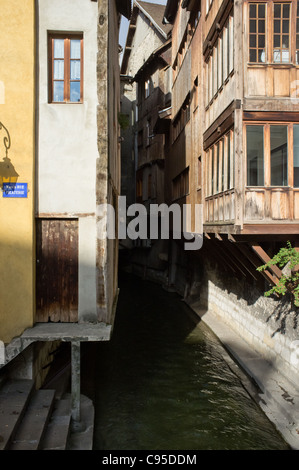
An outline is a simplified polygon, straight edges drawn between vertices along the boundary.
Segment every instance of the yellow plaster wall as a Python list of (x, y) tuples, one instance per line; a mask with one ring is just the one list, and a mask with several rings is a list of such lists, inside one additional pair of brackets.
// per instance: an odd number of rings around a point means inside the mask
[[(10, 199), (4, 198), (0, 190), (0, 339), (6, 343), (10, 342), (12, 338), (21, 334), (25, 328), (33, 325), (33, 320), (35, 301), (35, 282), (34, 275), (35, 269), (34, 228), (34, 156), (35, 148), (34, 81), (34, 0), (0, 0), (0, 120), (9, 131), (11, 140), (11, 147), (8, 152), (8, 156), (16, 171), (19, 175), (18, 182), (23, 183), (28, 183), (28, 199)], [(0, 129), (0, 163), (5, 156), (5, 148), (3, 144), (4, 131)]]

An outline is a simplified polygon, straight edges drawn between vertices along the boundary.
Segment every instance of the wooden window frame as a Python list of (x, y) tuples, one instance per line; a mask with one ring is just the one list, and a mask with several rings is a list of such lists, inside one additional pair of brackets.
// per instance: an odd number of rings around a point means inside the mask
[[(278, 66), (286, 66), (292, 64), (298, 67), (299, 65), (299, 50), (296, 44), (296, 35), (299, 41), (299, 17), (298, 0), (271, 0), (267, 1), (263, 0), (247, 1), (247, 39), (248, 43), (247, 46), (248, 64), (253, 65), (265, 66), (269, 65)], [(249, 51), (250, 49), (249, 37), (250, 31), (249, 26), (250, 16), (249, 18), (251, 4), (257, 4), (255, 5), (266, 4), (266, 24), (265, 47), (265, 62), (256, 62), (250, 61)], [(288, 62), (274, 62), (274, 4), (290, 4), (289, 29), (288, 37), (289, 35), (289, 58)], [(298, 20), (298, 29), (297, 26), (297, 18)], [(286, 50), (285, 48), (280, 50)], [(298, 61), (296, 60), (298, 55)]]
[(190, 177), (189, 166), (188, 166), (172, 180), (172, 199), (173, 201), (178, 200), (189, 195), (190, 193), (190, 183), (189, 179)]
[[(299, 189), (294, 187), (294, 157), (293, 150), (294, 144), (293, 133), (294, 125), (298, 124), (297, 122), (273, 121), (244, 121), (244, 143), (245, 153), (247, 156), (247, 149), (246, 140), (247, 130), (246, 132), (247, 125), (257, 125), (264, 126), (264, 186), (260, 186), (258, 187), (272, 189), (279, 188), (286, 189), (290, 188)], [(279, 126), (283, 125), (287, 127), (287, 136), (288, 144), (287, 151), (288, 155), (287, 164), (287, 177), (288, 181), (286, 186), (276, 185), (271, 185), (271, 151), (270, 132), (271, 126), (275, 126), (275, 125)], [(247, 176), (246, 178), (246, 188), (257, 188), (257, 186), (249, 186), (247, 183)], [(246, 160), (246, 174), (247, 175), (247, 157)]]
[[(268, 3), (264, 2), (249, 2), (248, 5), (248, 58), (250, 63), (259, 64), (263, 64), (267, 62), (267, 39), (268, 33), (267, 35), (268, 15)], [(265, 45), (264, 48), (264, 55), (265, 53), (264, 61), (258, 60), (259, 56), (258, 51), (263, 48), (258, 46), (259, 39), (259, 38), (264, 36)], [(265, 7), (265, 17), (260, 19), (258, 10), (261, 5)], [(259, 32), (259, 21), (264, 21), (265, 25), (265, 29), (264, 33)], [(250, 21), (256, 21), (256, 31), (251, 33), (250, 29)], [(255, 5), (256, 9), (256, 14), (254, 18), (250, 16), (250, 7)], [(256, 53), (256, 60), (251, 62), (250, 57), (250, 50), (254, 50)], [(256, 39), (256, 44), (254, 47), (250, 45), (250, 36), (254, 35)]]
[[(48, 52), (49, 74), (49, 88), (48, 93), (49, 99), (49, 103), (54, 104), (83, 104), (83, 90), (84, 78), (83, 74), (84, 68), (84, 44), (83, 33), (64, 33), (52, 33), (48, 35)], [(64, 101), (54, 101), (53, 96), (54, 80), (54, 39), (63, 39), (64, 41)], [(70, 66), (71, 62), (70, 53), (70, 41), (74, 39), (80, 40), (80, 101), (70, 101), (70, 83), (73, 81), (79, 81), (77, 80), (71, 80), (70, 75)]]
[(234, 189), (234, 130), (231, 128), (219, 139), (212, 144), (205, 152), (205, 167), (206, 179), (205, 183), (206, 187), (206, 198), (218, 195)]
[[(273, 2), (272, 13), (273, 14), (272, 25), (273, 30), (272, 33), (273, 42), (272, 51), (272, 59), (273, 63), (278, 64), (287, 64), (291, 63), (292, 55), (292, 30), (293, 2), (288, 2), (283, 1), (281, 2)], [(280, 5), (281, 9), (281, 14), (279, 18), (280, 24), (280, 33), (275, 32), (274, 27), (274, 22), (279, 20), (274, 15), (274, 11), (275, 5)], [(288, 19), (289, 26), (287, 34), (282, 31), (283, 27), (283, 21)], [(284, 6), (289, 4), (289, 14), (288, 18), (284, 18), (283, 14)], [(288, 48), (283, 48), (283, 36), (288, 36)], [(274, 36), (280, 36), (280, 43), (279, 47), (274, 45)], [(274, 57), (274, 52), (279, 50), (280, 56), (280, 60), (275, 62)], [(288, 51), (288, 61), (283, 61), (282, 56), (284, 51)]]
[[(295, 9), (296, 7), (295, 21), (295, 29), (296, 33), (295, 42), (295, 64), (298, 65), (299, 65), (299, 0), (298, 0)], [(298, 39), (298, 48), (297, 45), (297, 37)]]

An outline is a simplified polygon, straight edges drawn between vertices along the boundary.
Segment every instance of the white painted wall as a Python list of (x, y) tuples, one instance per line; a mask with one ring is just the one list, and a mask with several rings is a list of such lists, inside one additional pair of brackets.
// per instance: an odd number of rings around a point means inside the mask
[(162, 39), (162, 37), (156, 30), (153, 26), (150, 26), (149, 21), (141, 12), (138, 16), (136, 24), (136, 29), (132, 44), (132, 49), (130, 55), (127, 74), (133, 76), (134, 76), (147, 60), (154, 50), (161, 46), (165, 40)]
[[(98, 155), (97, 142), (97, 122), (96, 118), (97, 96), (96, 66), (97, 52), (97, 2), (85, 0), (39, 0), (39, 93), (38, 118), (39, 122), (38, 163), (38, 198), (37, 205), (39, 213), (95, 213), (96, 159)], [(84, 41), (84, 104), (48, 104), (48, 56), (47, 39), (49, 31), (83, 32)]]
[[(96, 71), (97, 57), (97, 31), (98, 3), (87, 0), (38, 0), (39, 10), (37, 19), (39, 40), (38, 54), (39, 58), (38, 83), (38, 144), (37, 167), (37, 212), (42, 218), (44, 214), (57, 215), (65, 218), (73, 216), (79, 218), (79, 321), (97, 321), (96, 277), (96, 161), (99, 156), (97, 144), (97, 75)], [(82, 32), (84, 40), (84, 85), (83, 92), (84, 102), (80, 104), (48, 104), (48, 32), (60, 32)]]

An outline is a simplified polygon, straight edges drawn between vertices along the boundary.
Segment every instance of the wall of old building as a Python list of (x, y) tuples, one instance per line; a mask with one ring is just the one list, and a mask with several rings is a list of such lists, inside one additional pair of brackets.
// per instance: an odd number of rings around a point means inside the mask
[[(77, 218), (79, 227), (79, 319), (95, 320), (97, 316), (96, 281), (96, 161), (99, 156), (97, 145), (97, 85), (96, 62), (98, 46), (97, 41), (97, 26), (98, 4), (87, 0), (67, 0), (62, 3), (58, 0), (38, 0), (38, 40), (39, 44), (38, 53), (39, 64), (38, 79), (38, 126), (37, 209), (39, 217)], [(83, 103), (77, 104), (49, 103), (48, 90), (48, 32), (60, 32), (83, 32), (84, 44)]]
[[(34, 33), (35, 17), (33, 0), (26, 0), (20, 3), (16, 0), (5, 2), (1, 0), (0, 5), (1, 14), (0, 19), (1, 64), (0, 75), (0, 178), (4, 176), (7, 168), (10, 175), (18, 174), (17, 183), (28, 183), (28, 196), (24, 198), (4, 198), (1, 189), (0, 194), (0, 340), (6, 343), (10, 342), (12, 338), (21, 334), (25, 328), (32, 325), (34, 314), (35, 271), (34, 226), (34, 198), (35, 194), (34, 167), (35, 143), (34, 138), (35, 108), (34, 103), (35, 81)], [(1, 124), (8, 130), (10, 138), (10, 147), (6, 159), (5, 139), (9, 138), (7, 133)]]
[[(120, 158), (121, 144), (120, 140), (121, 136), (121, 131), (119, 123), (120, 103), (120, 84), (119, 49), (118, 40), (120, 19), (117, 11), (115, 2), (109, 2), (108, 59), (108, 140), (109, 144), (108, 155), (108, 203), (114, 207), (115, 211), (116, 221), (118, 220), (118, 197), (121, 191), (121, 163)], [(116, 236), (115, 239), (109, 239), (107, 245), (107, 267), (108, 271), (107, 284), (107, 305), (108, 315), (107, 322), (110, 323), (115, 312), (118, 294), (118, 248), (119, 244)]]

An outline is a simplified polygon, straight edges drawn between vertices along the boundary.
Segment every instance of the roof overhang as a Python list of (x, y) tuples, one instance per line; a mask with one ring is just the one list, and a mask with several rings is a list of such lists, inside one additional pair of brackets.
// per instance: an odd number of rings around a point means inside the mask
[(121, 14), (128, 19), (130, 19), (131, 13), (131, 1), (129, 0), (116, 0), (116, 5), (119, 12)]
[(167, 50), (171, 48), (172, 40), (170, 39), (160, 46), (154, 51), (153, 52), (142, 66), (137, 72), (133, 80), (137, 82), (144, 71), (151, 63), (151, 62), (160, 58), (164, 61), (165, 65), (170, 65), (167, 61), (163, 55)]

